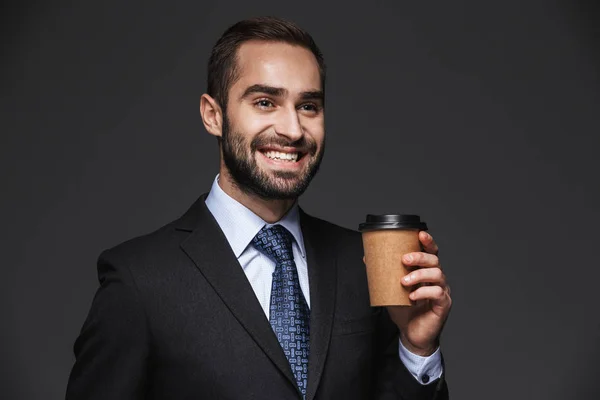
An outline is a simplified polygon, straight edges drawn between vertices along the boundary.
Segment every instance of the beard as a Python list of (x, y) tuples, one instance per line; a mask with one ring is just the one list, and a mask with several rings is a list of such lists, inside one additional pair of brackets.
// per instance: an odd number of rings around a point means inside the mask
[[(254, 195), (266, 200), (276, 200), (295, 199), (305, 192), (309, 184), (318, 171), (321, 162), (324, 154), (324, 140), (320, 150), (317, 154), (317, 143), (313, 140), (303, 137), (295, 142), (281, 136), (261, 135), (254, 137), (250, 144), (243, 133), (232, 131), (227, 117), (224, 114), (222, 137), (220, 141), (223, 160), (236, 186), (243, 192)], [(295, 147), (304, 157), (311, 157), (303, 171), (267, 171), (260, 168), (256, 160), (256, 153), (259, 148), (270, 145)]]

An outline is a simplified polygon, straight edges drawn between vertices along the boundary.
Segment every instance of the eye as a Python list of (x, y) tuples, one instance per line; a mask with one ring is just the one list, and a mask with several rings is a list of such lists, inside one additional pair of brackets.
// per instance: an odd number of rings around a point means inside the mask
[(301, 110), (315, 113), (319, 111), (320, 111), (320, 107), (317, 104), (313, 103), (304, 103), (306, 104), (302, 104), (300, 107)]
[(268, 99), (258, 99), (258, 100), (254, 102), (254, 105), (262, 109), (274, 108), (274, 103)]

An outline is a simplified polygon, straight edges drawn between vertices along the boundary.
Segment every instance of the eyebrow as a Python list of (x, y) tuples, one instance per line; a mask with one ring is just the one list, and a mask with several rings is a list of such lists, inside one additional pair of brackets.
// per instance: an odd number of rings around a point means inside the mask
[[(241, 97), (241, 99), (247, 98), (249, 96), (256, 93), (265, 94), (275, 97), (283, 97), (288, 94), (288, 90), (284, 88), (276, 87), (266, 85), (258, 84), (254, 84), (256, 85), (249, 86), (244, 92)], [(309, 91), (305, 91), (300, 93), (300, 98), (303, 100), (324, 100), (324, 94), (322, 90), (311, 90)]]
[(301, 93), (300, 95), (301, 99), (306, 100), (324, 100), (324, 94), (322, 90), (315, 90), (313, 91), (306, 91)]

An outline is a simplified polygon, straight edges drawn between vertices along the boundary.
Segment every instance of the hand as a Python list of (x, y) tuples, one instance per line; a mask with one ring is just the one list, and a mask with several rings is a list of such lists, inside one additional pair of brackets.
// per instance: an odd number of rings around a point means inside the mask
[(388, 306), (387, 310), (392, 320), (398, 327), (401, 333), (400, 339), (405, 347), (414, 354), (425, 356), (431, 355), (439, 345), (439, 336), (450, 311), (452, 302), (450, 295), (450, 289), (446, 282), (446, 277), (442, 271), (438, 256), (438, 247), (431, 235), (424, 231), (419, 231), (419, 239), (425, 251), (408, 253), (403, 256), (402, 262), (410, 269), (421, 267), (412, 271), (402, 279), (401, 284), (409, 288), (414, 288), (409, 297), (415, 302), (412, 307), (400, 306)]

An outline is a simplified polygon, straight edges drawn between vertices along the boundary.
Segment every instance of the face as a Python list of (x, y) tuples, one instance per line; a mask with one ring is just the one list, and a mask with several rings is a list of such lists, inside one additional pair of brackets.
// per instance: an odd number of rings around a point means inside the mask
[(304, 192), (317, 171), (324, 152), (324, 124), (323, 95), (317, 61), (309, 50), (290, 44), (253, 41), (244, 43), (238, 50), (239, 79), (230, 87), (226, 114), (223, 121), (221, 148), (224, 164), (235, 183), (242, 191), (267, 199), (295, 199)]

